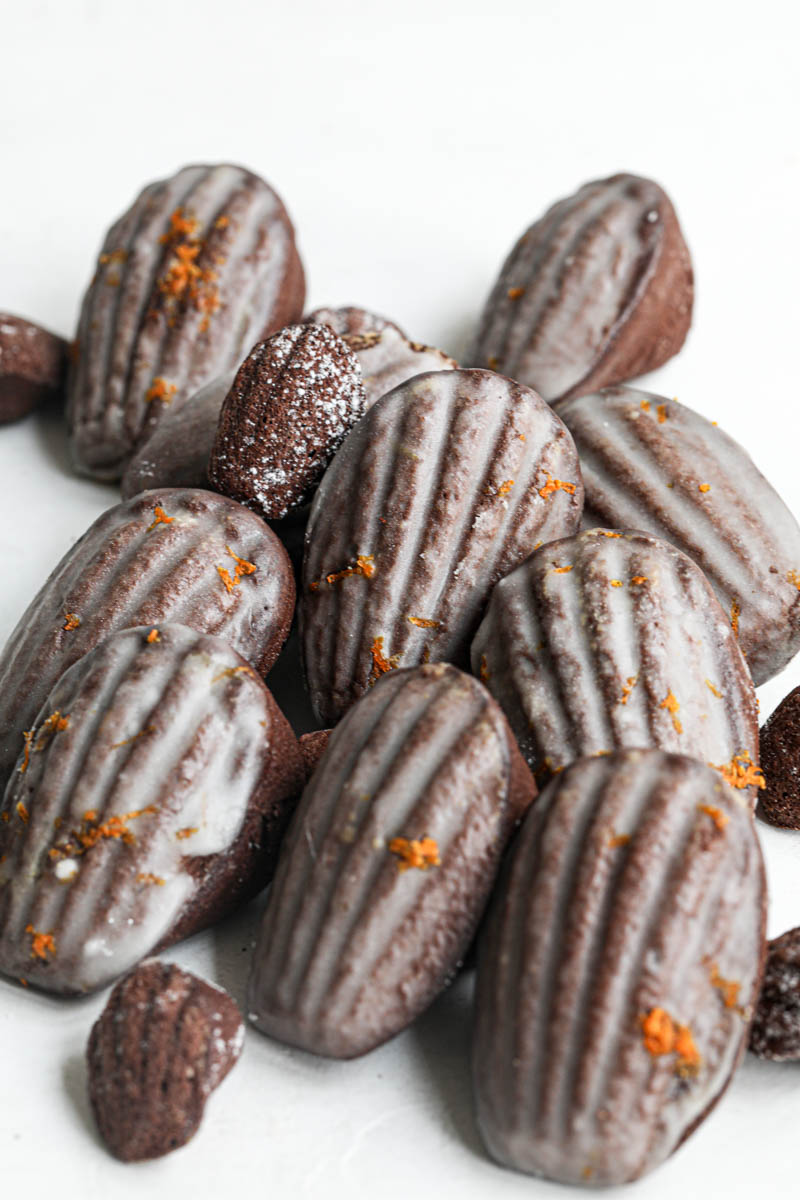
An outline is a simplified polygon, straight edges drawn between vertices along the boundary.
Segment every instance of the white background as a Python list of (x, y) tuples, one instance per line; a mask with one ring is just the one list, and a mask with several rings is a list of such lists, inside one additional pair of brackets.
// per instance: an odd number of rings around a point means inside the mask
[[(697, 283), (695, 321), (685, 350), (646, 384), (700, 410), (742, 441), (796, 514), (800, 514), (798, 339), (800, 320), (798, 213), (800, 182), (798, 26), (794, 3), (513, 3), (509, 0), (354, 4), (344, 0), (125, 2), (0, 0), (0, 305), (70, 335), (104, 230), (145, 183), (192, 161), (239, 161), (265, 176), (281, 193), (296, 224), (308, 276), (310, 305), (356, 303), (392, 316), (414, 336), (458, 355), (503, 256), (527, 223), (582, 182), (623, 169), (653, 176), (671, 192), (693, 253)], [(189, 1147), (157, 1163), (127, 1168), (113, 1161), (96, 1139), (87, 1109), (82, 1055), (88, 1031), (105, 998), (60, 1003), (0, 982), (0, 1195), (41, 1197), (218, 1196), (227, 1191), (272, 1197), (557, 1197), (570, 1192), (499, 1169), (482, 1152), (472, 1120), (468, 1070), (468, 984), (463, 982), (406, 1034), (358, 1063), (337, 1064), (294, 1053), (251, 1033), (241, 1062), (210, 1104), (203, 1128)], [(746, 1061), (717, 1111), (675, 1158), (628, 1193), (648, 1199), (797, 1195), (800, 1067)], [(0, 431), (0, 639), (5, 638), (54, 563), (117, 493), (70, 474), (59, 413), (51, 412)], [(228, 986), (240, 1002), (256, 912), (252, 909), (224, 927), (174, 950), (174, 959)], [(761, 828), (771, 891), (770, 934), (800, 923), (800, 835)], [(764, 716), (800, 678), (798, 662), (760, 692)]]

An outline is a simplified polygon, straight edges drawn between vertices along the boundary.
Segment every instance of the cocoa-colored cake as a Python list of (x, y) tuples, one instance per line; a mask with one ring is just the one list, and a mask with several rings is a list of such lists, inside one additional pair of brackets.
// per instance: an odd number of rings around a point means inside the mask
[(800, 928), (795, 928), (768, 942), (763, 981), (750, 1031), (749, 1049), (760, 1057), (777, 1061), (800, 1061)]
[(760, 738), (761, 763), (766, 783), (759, 796), (758, 815), (771, 824), (785, 828), (800, 829), (800, 685), (783, 699), (762, 728)]
[(68, 346), (63, 339), (38, 325), (6, 312), (0, 312), (0, 424), (18, 420), (49, 399), (60, 397), (64, 388), (67, 364)]

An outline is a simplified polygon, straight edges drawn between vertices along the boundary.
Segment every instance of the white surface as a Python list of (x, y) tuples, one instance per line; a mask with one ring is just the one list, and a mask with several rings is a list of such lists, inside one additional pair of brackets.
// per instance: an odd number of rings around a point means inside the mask
[[(251, 166), (280, 190), (296, 223), (309, 281), (309, 305), (359, 303), (397, 319), (411, 335), (458, 354), (504, 254), (524, 227), (550, 203), (589, 179), (626, 169), (658, 178), (675, 202), (694, 256), (698, 291), (693, 330), (683, 353), (646, 383), (700, 410), (744, 443), (795, 513), (799, 513), (797, 348), (800, 310), (797, 198), (800, 194), (798, 20), (793, 4), (456, 2), (408, 0), (396, 6), (305, 1), (200, 3), (0, 0), (0, 305), (69, 334), (104, 230), (144, 184), (190, 161), (229, 160)], [(5, 1196), (170, 1198), (245, 1193), (272, 1197), (531, 1197), (571, 1193), (494, 1167), (481, 1150), (472, 1120), (467, 1063), (469, 986), (464, 981), (405, 1035), (361, 1061), (342, 1065), (310, 1058), (249, 1033), (242, 1061), (210, 1103), (203, 1129), (189, 1147), (155, 1164), (123, 1168), (96, 1140), (87, 1109), (82, 1055), (88, 1031), (105, 998), (62, 1003), (0, 983), (0, 1192)], [(800, 1065), (777, 1066), (748, 1060), (718, 1110), (676, 1157), (630, 1192), (642, 1198), (796, 1196)], [(0, 431), (1, 562), (0, 637), (4, 639), (56, 560), (117, 493), (70, 475), (58, 414), (49, 413)], [(222, 928), (175, 949), (171, 958), (229, 987), (240, 1003), (257, 913), (251, 909)], [(770, 934), (800, 923), (800, 835), (761, 828), (771, 888)], [(800, 679), (800, 661), (760, 692), (764, 715)]]

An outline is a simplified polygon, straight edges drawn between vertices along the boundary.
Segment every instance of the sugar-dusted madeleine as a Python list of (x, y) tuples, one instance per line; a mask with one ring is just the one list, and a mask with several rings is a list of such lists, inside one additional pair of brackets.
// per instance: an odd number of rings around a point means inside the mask
[(487, 371), (453, 370), (421, 374), (380, 399), (356, 425), (337, 452), (316, 493), (307, 530), (300, 612), (304, 662), (312, 703), (321, 724), (332, 725), (384, 671), (431, 661), (467, 662), (469, 645), (493, 585), (539, 545), (578, 529), (583, 493), (577, 457), (570, 435), (549, 406), (531, 390)]
[(508, 837), (535, 795), (535, 785), (499, 708), (478, 681), (443, 663), (385, 675), (331, 733), (323, 760), (308, 783), (283, 846), (253, 962), (248, 995), (249, 1017), (263, 1033), (320, 1054), (346, 1059), (365, 1053), (406, 1027), (449, 981), (466, 953), (490, 891)]
[(222, 637), (263, 675), (271, 667), (288, 633), (294, 609), (294, 581), (290, 562), (280, 542), (260, 518), (232, 500), (201, 490), (169, 489), (149, 491), (104, 512), (61, 560), (21, 618), (0, 657), (0, 783), (4, 783), (41, 705), (63, 671), (110, 633), (135, 625), (174, 621)]
[(240, 167), (222, 164), (186, 166), (169, 178), (148, 185), (107, 234), (82, 307), (68, 389), (68, 420), (73, 461), (78, 470), (98, 478), (117, 479), (174, 398), (191, 394), (239, 363), (255, 341), (301, 315), (305, 292), (303, 268), (296, 250), (293, 225), (278, 195), (258, 176)]
[(473, 1049), (473, 1074), (479, 1129), (491, 1155), (507, 1166), (569, 1184), (595, 1186), (621, 1184), (638, 1178), (660, 1164), (697, 1128), (724, 1091), (743, 1053), (761, 978), (766, 912), (765, 872), (748, 802), (711, 769), (685, 757), (652, 750), (627, 750), (602, 759), (581, 759), (550, 783), (529, 812), (498, 885), (479, 944)]
[(211, 485), (271, 520), (281, 519), (310, 499), (335, 450), (365, 410), (366, 400), (360, 364), (345, 342), (329, 326), (305, 323), (290, 325), (254, 347), (243, 362), (222, 405), (208, 468)]
[(753, 789), (764, 786), (758, 764), (758, 724), (754, 688), (729, 618), (720, 607), (707, 580), (692, 560), (667, 542), (641, 533), (596, 529), (542, 547), (495, 587), (484, 619), (472, 646), (472, 671), (484, 680), (506, 714), (528, 762), (541, 778), (583, 756), (606, 754), (619, 747), (652, 746), (689, 755), (716, 767), (737, 787)]
[(92, 1030), (87, 1050), (89, 1096), (97, 1127), (111, 1153), (124, 1162), (157, 1158), (185, 1144), (198, 1130), (208, 1098), (237, 1062), (244, 1042), (245, 1027), (236, 1004), (225, 991), (173, 965), (149, 960), (117, 984)]
[(124, 500), (144, 491), (156, 488), (191, 487), (209, 488), (208, 465), (223, 402), (235, 378), (235, 372), (228, 372), (206, 385), (197, 392), (172, 401), (151, 433), (136, 451), (128, 464), (121, 481), (121, 493)]
[(371, 407), (381, 396), (417, 375), (429, 371), (453, 369), (459, 365), (441, 350), (410, 340), (396, 324), (384, 318), (355, 307), (319, 308), (306, 317), (306, 321), (330, 326), (348, 345), (355, 354), (361, 366), (366, 394), (366, 406)]
[(679, 402), (622, 386), (562, 401), (556, 411), (570, 430), (579, 453), (585, 489), (584, 527), (633, 528), (669, 540), (701, 566), (725, 612), (736, 614), (737, 636), (756, 686), (762, 684), (783, 668), (800, 648), (800, 527), (779, 496), (755, 466), (746, 450), (713, 423)]
[(226, 642), (176, 624), (156, 624), (115, 633), (67, 670), (52, 690), (26, 736), (0, 808), (0, 971), (51, 992), (75, 994), (105, 986), (147, 955), (193, 933), (226, 914), (269, 882), (283, 831), (305, 776), (297, 740), (260, 677)]
[(800, 928), (793, 928), (767, 943), (764, 976), (749, 1037), (749, 1049), (759, 1057), (776, 1061), (800, 1061)]
[(548, 401), (597, 389), (636, 377), (662, 364), (680, 350), (692, 320), (693, 274), (690, 256), (670, 200), (656, 182), (633, 175), (621, 174), (586, 184), (574, 194), (556, 203), (522, 235), (508, 256), (486, 304), (468, 360), (471, 365), (493, 368), (535, 389)]

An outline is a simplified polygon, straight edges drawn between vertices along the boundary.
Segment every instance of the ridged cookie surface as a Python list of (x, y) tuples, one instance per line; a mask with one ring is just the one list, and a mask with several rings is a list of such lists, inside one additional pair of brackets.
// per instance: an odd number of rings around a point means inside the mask
[(98, 1129), (111, 1152), (122, 1161), (140, 1161), (160, 1156), (185, 1144), (198, 1129), (208, 1096), (222, 1082), (241, 1054), (245, 1029), (237, 1006), (226, 992), (173, 965), (148, 961), (116, 986), (92, 1031), (87, 1049), (90, 1101)]
[(525, 232), (513, 248), (488, 299), (468, 360), (471, 365), (493, 368), (537, 390), (548, 402), (630, 379), (660, 365), (680, 350), (692, 319), (693, 275), (690, 258), (671, 201), (655, 182), (625, 173), (587, 184), (554, 206)]
[(602, 1187), (634, 1180), (664, 1161), (703, 1119), (725, 1088), (743, 1052), (761, 975), (766, 906), (763, 864), (748, 804), (710, 769), (681, 756), (635, 750), (574, 764), (548, 786), (528, 814), (497, 889), (479, 947), (472, 1071), (481, 1133), (491, 1154), (505, 1165), (567, 1183)]
[(556, 409), (573, 436), (578, 450), (585, 489), (584, 527), (634, 528), (666, 539), (688, 554), (704, 571), (726, 613), (736, 613), (738, 637), (756, 686), (764, 683), (787, 664), (800, 647), (800, 527), (778, 495), (754, 465), (747, 451), (714, 424), (685, 406), (654, 394), (621, 387), (564, 401)]
[(290, 562), (277, 538), (259, 518), (235, 502), (204, 490), (152, 490), (106, 511), (65, 555), (18, 623), (0, 658), (0, 780), (3, 784), (40, 707), (63, 671), (110, 633), (135, 625), (174, 621), (224, 638), (264, 675), (273, 663), (289, 630), (294, 606), (294, 582)]
[(269, 881), (283, 830), (305, 775), (295, 736), (259, 676), (223, 641), (172, 623), (116, 633), (70, 668), (53, 689), (25, 740), (0, 809), (0, 971), (50, 991), (75, 994), (105, 986), (155, 949), (190, 935), (235, 907)]
[(594, 530), (543, 547), (495, 587), (486, 615), (472, 646), (472, 666), (504, 709), (528, 763), (542, 776), (586, 755), (604, 754), (623, 746), (654, 746), (688, 755), (719, 767), (736, 786), (764, 786), (755, 766), (758, 761), (758, 728), (754, 688), (728, 617), (723, 613), (702, 571), (684, 554), (664, 541), (634, 532)]
[(337, 452), (317, 491), (307, 530), (301, 608), (304, 661), (312, 702), (321, 724), (330, 725), (387, 669), (430, 661), (466, 662), (471, 639), (494, 583), (521, 562), (536, 545), (575, 531), (580, 520), (582, 488), (576, 453), (569, 434), (550, 408), (534, 392), (491, 372), (456, 370), (422, 374), (381, 399), (355, 427)]
[(533, 781), (521, 758), (502, 714), (482, 685), (449, 665), (439, 664), (386, 676), (331, 733), (324, 759), (308, 784), (285, 841), (253, 963), (248, 1000), (250, 1018), (262, 1032), (320, 1054), (349, 1058), (367, 1052), (408, 1025), (434, 998), (454, 972), (466, 952), (489, 893), (506, 839), (536, 793)]
[(239, 363), (255, 341), (301, 315), (305, 289), (303, 270), (295, 245), (293, 226), (279, 197), (261, 178), (235, 165), (192, 165), (145, 188), (128, 211), (109, 229), (99, 257), (96, 273), (84, 298), (77, 335), (77, 355), (68, 386), (68, 417), (73, 458), (77, 469), (100, 478), (119, 479), (135, 449), (147, 436), (173, 398), (192, 393)]

